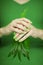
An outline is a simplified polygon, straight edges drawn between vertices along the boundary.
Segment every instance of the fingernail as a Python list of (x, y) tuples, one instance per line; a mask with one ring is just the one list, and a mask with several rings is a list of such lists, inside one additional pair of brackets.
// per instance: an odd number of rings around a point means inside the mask
[(17, 39), (14, 40), (17, 41)]
[(12, 38), (15, 39), (15, 36)]

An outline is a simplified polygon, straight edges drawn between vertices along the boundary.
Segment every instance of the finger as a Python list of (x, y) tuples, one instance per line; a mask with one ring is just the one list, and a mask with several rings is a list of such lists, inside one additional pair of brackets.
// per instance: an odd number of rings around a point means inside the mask
[(12, 26), (15, 27), (23, 31), (25, 31), (27, 28), (21, 24), (22, 25), (19, 24), (14, 25), (16, 26)]
[(12, 31), (18, 33), (23, 33), (23, 31), (18, 28), (16, 28), (12, 27)]
[(32, 29), (31, 31), (27, 33), (24, 37), (19, 40), (19, 42), (21, 42), (28, 38), (31, 34), (32, 33)]
[(23, 37), (26, 32), (24, 34), (20, 34), (17, 36), (16, 34), (15, 38), (15, 41), (17, 41), (22, 37)]
[(32, 23), (31, 20), (30, 20), (26, 18), (21, 18), (21, 20), (27, 22), (28, 23)]
[[(27, 33), (27, 31), (22, 34), (19, 34), (18, 33), (15, 35), (15, 39), (17, 41), (20, 39)], [(29, 31), (29, 30), (28, 30)]]
[(14, 37), (15, 40), (20, 34), (18, 33), (16, 33)]
[(19, 22), (16, 24), (22, 25), (22, 26), (27, 28), (28, 29), (30, 24), (27, 23), (23, 21)]
[(24, 22), (26, 21), (22, 21), (22, 23), (20, 24), (23, 24), (28, 30), (31, 26), (31, 24), (29, 23)]
[(31, 30), (28, 30), (22, 34), (18, 34), (18, 32), (15, 36), (15, 40), (17, 41), (23, 37), (26, 33), (30, 31)]
[[(28, 26), (30, 23), (33, 23), (29, 20), (25, 18), (20, 18), (15, 20), (15, 22), (13, 22), (13, 25), (17, 25), (17, 23), (23, 26), (28, 27)], [(14, 24), (15, 23), (15, 24)]]

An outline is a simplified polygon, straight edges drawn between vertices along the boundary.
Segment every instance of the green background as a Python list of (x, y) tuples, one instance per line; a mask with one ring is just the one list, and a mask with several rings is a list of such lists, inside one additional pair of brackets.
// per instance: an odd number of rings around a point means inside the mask
[[(12, 0), (0, 0), (0, 15), (1, 13), (0, 18), (0, 25), (1, 27), (5, 26), (11, 22), (13, 20), (17, 18), (24, 17), (25, 17), (31, 20), (33, 25), (38, 28), (43, 29), (43, 0), (32, 0), (29, 2), (23, 5), (18, 4)], [(25, 64), (30, 65), (43, 65), (43, 41), (42, 40), (37, 38), (35, 39), (31, 37), (30, 37), (23, 42), (25, 45), (26, 46), (31, 47), (30, 48), (30, 59), (28, 62), (27, 58), (26, 58), (22, 56), (22, 61), (21, 62), (19, 61), (17, 55), (15, 59), (13, 57), (9, 57), (8, 59), (8, 54), (10, 50), (11, 50), (14, 45), (13, 37), (13, 33), (7, 36), (3, 36), (0, 40), (0, 65), (27, 65)], [(28, 47), (26, 47), (26, 48), (27, 48)]]

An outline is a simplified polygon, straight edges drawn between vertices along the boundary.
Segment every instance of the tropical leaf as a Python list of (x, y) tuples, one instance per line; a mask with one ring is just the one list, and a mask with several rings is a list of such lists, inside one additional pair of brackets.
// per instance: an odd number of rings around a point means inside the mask
[(13, 51), (11, 51), (10, 53), (9, 51), (8, 57), (10, 57), (13, 53)]
[(21, 45), (19, 45), (18, 48), (18, 57), (21, 62)]
[(22, 52), (23, 56), (28, 58), (29, 60), (29, 53), (23, 46), (22, 44)]
[(17, 45), (14, 51), (14, 53), (13, 57), (15, 57), (17, 55), (18, 49), (18, 45)]
[(14, 52), (13, 58), (14, 57), (16, 57), (17, 53), (17, 48)]

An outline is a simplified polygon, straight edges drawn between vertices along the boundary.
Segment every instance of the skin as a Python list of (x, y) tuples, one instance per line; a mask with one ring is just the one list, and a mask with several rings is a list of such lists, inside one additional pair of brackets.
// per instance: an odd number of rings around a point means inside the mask
[(21, 5), (26, 3), (30, 1), (31, 0), (13, 0), (16, 2)]
[(26, 29), (28, 29), (28, 24), (31, 23), (28, 19), (24, 18), (18, 18), (20, 19), (16, 19), (11, 22), (11, 23), (6, 26), (2, 28), (0, 28), (0, 37), (4, 36), (2, 35), (7, 35), (13, 32), (19, 33), (20, 34), (26, 32)]
[[(43, 30), (41, 30), (37, 28), (32, 25), (30, 25), (31, 28), (30, 28), (30, 30), (28, 29), (24, 34), (18, 34), (17, 32), (16, 35), (14, 36), (14, 38), (17, 41), (21, 42), (28, 38), (29, 36), (32, 36), (33, 38), (39, 38), (43, 40)], [(25, 33), (27, 33), (25, 36)], [(28, 32), (28, 33), (27, 32)], [(23, 37), (24, 36), (24, 37)]]

